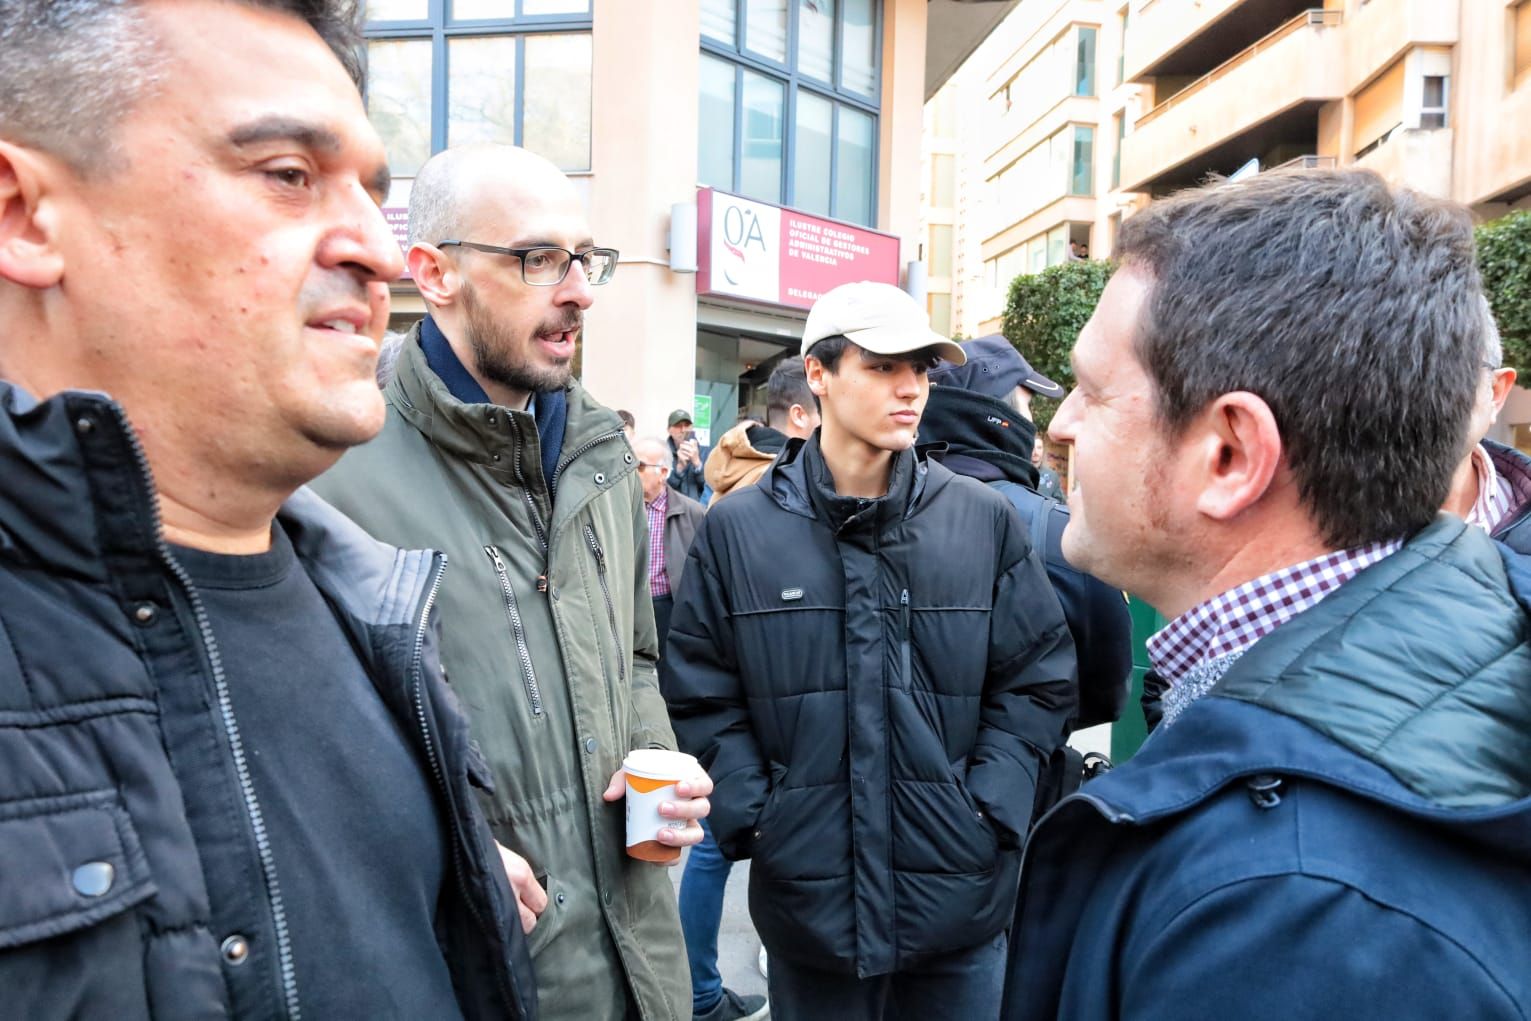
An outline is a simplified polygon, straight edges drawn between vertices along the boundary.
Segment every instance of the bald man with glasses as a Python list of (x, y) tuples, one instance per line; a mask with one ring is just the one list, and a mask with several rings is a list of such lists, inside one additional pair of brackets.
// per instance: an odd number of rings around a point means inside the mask
[[(477, 145), (449, 149), (428, 160), (411, 187), (407, 265), (430, 313), (409, 335), (386, 389), (387, 420), (379, 439), (350, 453), (317, 483), (320, 493), (384, 542), (443, 550), (450, 559), (439, 595), (443, 624), (442, 661), (488, 763), (490, 822), (506, 856), (537, 976), (539, 1016), (545, 1019), (689, 1018), (690, 983), (673, 890), (665, 868), (626, 856), (620, 763), (630, 749), (676, 747), (655, 674), (659, 648), (651, 600), (647, 515), (638, 461), (615, 412), (595, 402), (571, 376), (584, 311), (617, 268), (618, 251), (597, 246), (574, 187), (552, 163), (514, 146)], [(712, 782), (702, 773), (684, 782), (663, 813), (686, 824), (657, 834), (659, 842), (680, 847), (700, 841)]]

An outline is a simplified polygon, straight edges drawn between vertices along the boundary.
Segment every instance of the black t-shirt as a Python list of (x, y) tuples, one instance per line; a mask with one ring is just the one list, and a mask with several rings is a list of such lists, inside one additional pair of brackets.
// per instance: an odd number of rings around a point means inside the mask
[(452, 1018), (461, 1016), (434, 928), (447, 871), (447, 837), (429, 774), (363, 668), (341, 625), (297, 559), (286, 533), (274, 525), (271, 550), (252, 556), (220, 555), (179, 547), (174, 551), (201, 594), (222, 662), (256, 793), (268, 832), (292, 946), (298, 994), (306, 1017)]

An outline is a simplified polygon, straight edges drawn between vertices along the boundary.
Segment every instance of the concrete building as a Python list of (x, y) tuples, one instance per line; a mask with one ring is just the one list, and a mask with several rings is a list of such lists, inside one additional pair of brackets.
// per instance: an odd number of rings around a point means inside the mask
[(1373, 168), (1391, 180), (1464, 203), (1485, 219), (1531, 203), (1531, 30), (1529, 0), (1171, 0), (1134, 0), (1125, 56), (1125, 75), (1147, 89), (1146, 108), (1123, 147), (1122, 172), (1125, 186), (1157, 195), (1194, 182), (1210, 171), (1228, 174), (1253, 159), (1263, 168), (1296, 159)]
[(1267, 168), (1295, 160), (1311, 165), (1360, 165), (1375, 169), (1391, 180), (1462, 202), (1485, 220), (1531, 202), (1531, 0), (1027, 0), (1016, 7), (935, 96), (926, 110), (922, 228), (932, 318), (969, 337), (997, 330), (1009, 280), (1068, 258), (1069, 243), (1084, 241), (1095, 256), (1108, 255), (1122, 218), (1153, 197), (1196, 183), (1208, 174)]
[[(1134, 0), (1124, 73), (1147, 90), (1145, 108), (1123, 146), (1122, 173), (1126, 187), (1156, 195), (1193, 183), (1209, 172), (1230, 173), (1254, 160), (1259, 169), (1297, 160), (1309, 165), (1367, 166), (1396, 183), (1464, 203), (1483, 221), (1531, 204), (1531, 0), (1327, 0), (1321, 5), (1312, 0)], [(1531, 391), (1516, 387), (1490, 435), (1502, 441), (1531, 451)]]
[(1143, 202), (1143, 197), (1121, 187), (1119, 164), (1120, 142), (1137, 113), (1139, 87), (1123, 77), (1123, 40), (1128, 24), (1127, 0), (1025, 0), (1010, 14), (927, 105), (924, 156), (928, 180), (924, 216), (932, 324), (950, 321), (952, 332), (975, 336), (998, 331), (1009, 280), (1073, 258), (1108, 251), (1121, 217)]
[[(704, 441), (731, 425), (740, 409), (762, 409), (765, 395), (754, 392), (776, 358), (796, 348), (807, 306), (816, 294), (844, 279), (874, 278), (919, 287), (904, 271), (920, 252), (920, 142), (924, 102), (986, 36), (1017, 0), (369, 0), (367, 5), (368, 111), (389, 149), (396, 184), (387, 204), (401, 238), (412, 177), (427, 157), (452, 143), (492, 140), (521, 144), (554, 160), (574, 177), (587, 196), (596, 240), (622, 252), (618, 271), (588, 314), (579, 370), (585, 384), (602, 402), (634, 411), (641, 432), (659, 432), (670, 409), (694, 406)], [(394, 326), (403, 327), (425, 311), (417, 292), (404, 280), (394, 288)]]

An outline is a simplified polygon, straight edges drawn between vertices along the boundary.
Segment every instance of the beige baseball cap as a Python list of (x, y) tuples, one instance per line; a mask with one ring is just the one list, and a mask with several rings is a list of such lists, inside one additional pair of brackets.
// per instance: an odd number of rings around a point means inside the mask
[(842, 335), (866, 351), (878, 354), (901, 354), (929, 347), (936, 347), (941, 358), (959, 367), (966, 362), (966, 355), (961, 346), (931, 330), (926, 312), (912, 296), (894, 285), (864, 281), (840, 285), (822, 295), (809, 310), (803, 333), (801, 351), (805, 356), (815, 343), (829, 337)]

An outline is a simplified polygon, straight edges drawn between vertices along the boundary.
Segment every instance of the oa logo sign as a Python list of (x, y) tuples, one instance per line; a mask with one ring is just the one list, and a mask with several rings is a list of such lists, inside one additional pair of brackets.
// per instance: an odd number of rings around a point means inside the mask
[(745, 283), (750, 261), (749, 251), (753, 248), (758, 248), (762, 258), (769, 258), (765, 235), (759, 216), (754, 209), (735, 204), (725, 206), (722, 224), (723, 230), (723, 242), (728, 255), (722, 267), (723, 276), (729, 284), (738, 287)]

